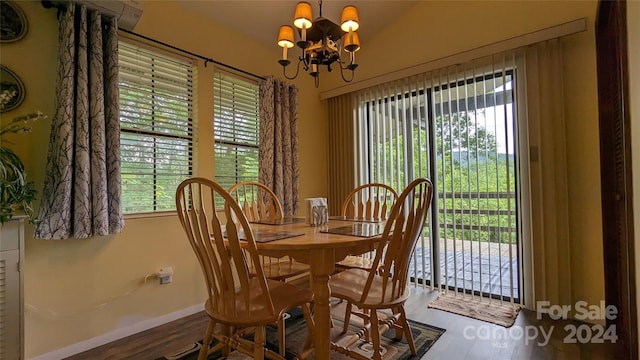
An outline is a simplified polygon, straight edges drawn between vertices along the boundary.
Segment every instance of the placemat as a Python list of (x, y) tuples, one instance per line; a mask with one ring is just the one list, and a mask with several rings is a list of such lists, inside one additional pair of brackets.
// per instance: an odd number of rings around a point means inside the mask
[[(303, 232), (295, 232), (283, 230), (276, 230), (260, 228), (255, 228), (257, 229), (252, 229), (253, 236), (256, 243), (263, 243), (289, 238), (305, 235)], [(239, 235), (239, 239), (245, 241), (247, 240), (246, 236), (243, 230), (240, 230)], [(226, 231), (225, 230), (222, 236), (227, 237)]]
[(258, 224), (273, 225), (282, 225), (287, 224), (300, 223), (305, 222), (305, 218), (298, 218), (286, 217), (280, 220), (263, 220), (253, 221), (252, 223)]
[(346, 226), (331, 228), (324, 230), (320, 230), (320, 232), (344, 235), (348, 235), (362, 237), (370, 237), (379, 236), (384, 231), (384, 226), (380, 224), (374, 223), (359, 223)]

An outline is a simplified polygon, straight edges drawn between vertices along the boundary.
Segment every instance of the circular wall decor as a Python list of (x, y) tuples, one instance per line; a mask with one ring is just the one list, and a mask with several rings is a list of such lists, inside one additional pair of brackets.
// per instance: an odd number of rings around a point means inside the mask
[[(25, 89), (24, 85), (18, 76), (8, 68), (0, 64), (0, 95), (3, 99), (2, 104), (4, 105), (0, 109), (0, 113), (10, 111), (16, 109), (23, 102), (25, 95)], [(8, 99), (9, 100), (5, 103), (4, 99)]]
[(27, 19), (21, 8), (15, 2), (4, 0), (0, 0), (0, 43), (8, 43), (17, 41), (21, 39), (26, 35), (28, 27)]

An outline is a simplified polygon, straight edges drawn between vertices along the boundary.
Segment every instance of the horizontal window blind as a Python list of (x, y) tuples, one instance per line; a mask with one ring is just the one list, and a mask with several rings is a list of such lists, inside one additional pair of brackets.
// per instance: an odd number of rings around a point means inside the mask
[(216, 181), (227, 189), (234, 184), (241, 181), (258, 181), (259, 112), (259, 87), (257, 83), (222, 71), (217, 71), (214, 75), (214, 140), (215, 174)]
[(184, 61), (121, 41), (119, 45), (119, 70), (121, 145), (121, 165), (123, 207), (124, 213), (140, 213), (175, 210), (175, 191), (178, 184), (192, 174), (193, 117), (193, 86), (194, 76), (192, 63)]

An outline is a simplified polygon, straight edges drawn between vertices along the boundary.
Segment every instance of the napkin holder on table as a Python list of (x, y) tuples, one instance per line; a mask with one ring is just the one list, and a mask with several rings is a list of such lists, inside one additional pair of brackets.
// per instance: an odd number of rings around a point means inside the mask
[(328, 223), (328, 217), (327, 198), (306, 198), (306, 223), (312, 226), (316, 226), (323, 225)]

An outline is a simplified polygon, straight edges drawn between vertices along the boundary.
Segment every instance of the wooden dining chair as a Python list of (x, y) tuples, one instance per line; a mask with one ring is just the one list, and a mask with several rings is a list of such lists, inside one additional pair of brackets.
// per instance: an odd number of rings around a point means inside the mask
[[(346, 219), (358, 219), (376, 221), (383, 221), (387, 219), (388, 213), (398, 197), (397, 193), (391, 186), (380, 183), (369, 183), (358, 186), (348, 194), (343, 203), (341, 209), (341, 216)], [(361, 255), (351, 255), (336, 264), (337, 271), (353, 268), (370, 269), (376, 252), (371, 252)]]
[[(313, 324), (309, 306), (314, 294), (308, 289), (283, 282), (267, 279), (261, 267), (254, 237), (248, 221), (238, 204), (227, 191), (213, 181), (202, 178), (192, 178), (184, 181), (178, 186), (176, 193), (176, 205), (179, 218), (202, 269), (206, 285), (208, 297), (205, 303), (205, 311), (210, 319), (198, 359), (203, 360), (211, 353), (221, 350), (226, 355), (232, 349), (251, 356), (255, 359), (284, 359), (285, 350), (284, 331), (284, 317), (286, 312), (298, 306), (302, 307), (305, 320), (310, 334), (313, 334)], [(269, 324), (276, 324), (278, 328), (279, 354), (265, 348), (265, 327)], [(215, 204), (224, 204), (224, 216), (216, 210)], [(304, 346), (304, 352), (308, 352), (311, 346), (311, 335)], [(255, 273), (250, 273), (248, 263), (249, 258), (253, 261)], [(253, 340), (245, 335), (253, 331)], [(214, 338), (218, 343), (211, 344)]]
[[(368, 270), (353, 268), (334, 274), (329, 281), (332, 296), (347, 301), (346, 314), (343, 332), (348, 332), (349, 319), (352, 314), (364, 318), (364, 331), (358, 331), (341, 345), (332, 344), (332, 349), (357, 359), (366, 359), (361, 355), (349, 349), (351, 345), (360, 340), (362, 336), (370, 335), (374, 350), (373, 359), (382, 359), (380, 340), (381, 334), (392, 328), (396, 329), (396, 337), (400, 340), (404, 334), (413, 356), (417, 354), (410, 327), (405, 314), (404, 304), (409, 295), (408, 277), (410, 258), (418, 239), (422, 233), (433, 195), (433, 185), (428, 179), (420, 178), (410, 183), (401, 194), (391, 209), (372, 267)], [(393, 315), (383, 318), (378, 318), (378, 310), (390, 310)], [(353, 306), (357, 307), (361, 311), (354, 311)], [(385, 252), (381, 250), (386, 246)]]
[[(245, 181), (234, 184), (228, 191), (242, 209), (249, 222), (275, 222), (283, 220), (283, 213), (281, 204), (274, 192), (262, 183), (250, 181)], [(265, 256), (260, 256), (263, 271), (268, 279), (283, 281), (296, 277), (309, 272), (309, 265), (300, 263), (295, 261), (289, 257), (277, 258)], [(250, 272), (254, 265), (250, 263)]]

